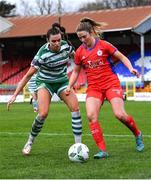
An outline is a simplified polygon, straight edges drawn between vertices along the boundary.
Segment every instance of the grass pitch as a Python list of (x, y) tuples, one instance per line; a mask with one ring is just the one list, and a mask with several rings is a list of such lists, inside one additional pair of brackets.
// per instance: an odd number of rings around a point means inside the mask
[(90, 153), (90, 159), (85, 163), (74, 163), (69, 161), (67, 154), (69, 147), (74, 143), (71, 127), (71, 122), (70, 113), (64, 103), (51, 103), (49, 115), (41, 132), (35, 142), (30, 156), (26, 157), (22, 155), (21, 151), (27, 139), (33, 120), (36, 115), (33, 111), (32, 106), (27, 103), (15, 103), (7, 113), (6, 104), (0, 104), (0, 179), (107, 179), (120, 179), (128, 178), (131, 179), (151, 179), (151, 151), (150, 153), (151, 145), (151, 102), (125, 102), (125, 108), (135, 119), (144, 136), (145, 151), (141, 153), (135, 151), (135, 140), (132, 134), (124, 125), (114, 118), (109, 102), (105, 102), (100, 114), (100, 123), (102, 127), (107, 147), (107, 150), (110, 156), (108, 159), (94, 160), (93, 156), (98, 150), (89, 132), (84, 103), (79, 103), (83, 121), (83, 142), (89, 147)]

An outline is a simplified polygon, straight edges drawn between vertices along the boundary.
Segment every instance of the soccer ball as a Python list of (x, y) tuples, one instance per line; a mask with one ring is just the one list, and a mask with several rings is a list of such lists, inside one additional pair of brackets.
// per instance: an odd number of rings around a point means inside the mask
[(89, 151), (88, 147), (84, 144), (80, 143), (76, 143), (74, 144), (69, 148), (68, 152), (68, 156), (71, 161), (76, 162), (84, 162), (88, 160), (89, 156)]

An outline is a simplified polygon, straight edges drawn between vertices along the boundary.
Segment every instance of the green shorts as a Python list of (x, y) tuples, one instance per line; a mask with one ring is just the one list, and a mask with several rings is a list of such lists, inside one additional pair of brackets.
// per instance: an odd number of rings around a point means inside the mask
[(49, 92), (51, 95), (52, 97), (55, 92), (58, 96), (59, 96), (61, 92), (67, 88), (69, 81), (67, 80), (63, 82), (57, 83), (48, 83), (43, 81), (37, 80), (36, 79), (37, 90), (41, 88), (46, 88)]

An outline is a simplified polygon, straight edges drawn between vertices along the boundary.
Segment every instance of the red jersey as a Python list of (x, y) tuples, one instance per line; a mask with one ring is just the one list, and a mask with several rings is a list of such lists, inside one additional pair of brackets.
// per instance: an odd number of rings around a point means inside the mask
[(109, 57), (112, 56), (115, 52), (117, 49), (111, 44), (103, 40), (97, 39), (96, 38), (96, 42), (93, 48), (90, 49), (88, 48), (83, 44), (76, 50), (75, 57), (75, 64), (83, 66), (86, 72), (88, 84), (88, 87), (95, 88), (98, 86), (100, 88), (105, 90), (106, 89), (113, 87), (118, 87), (120, 86), (120, 82), (117, 76), (113, 70), (112, 68), (111, 61), (108, 59), (112, 59)]

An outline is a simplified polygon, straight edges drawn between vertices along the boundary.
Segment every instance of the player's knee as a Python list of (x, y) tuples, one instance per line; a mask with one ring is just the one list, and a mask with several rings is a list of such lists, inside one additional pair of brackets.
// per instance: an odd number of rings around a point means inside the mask
[(40, 112), (39, 115), (42, 119), (46, 119), (48, 115), (48, 112)]
[(79, 108), (77, 107), (73, 108), (70, 109), (71, 112), (75, 112), (79, 111)]
[(71, 112), (75, 112), (79, 111), (79, 107), (78, 104), (75, 103), (75, 104), (70, 105), (69, 108)]
[(93, 122), (92, 121), (97, 119), (97, 117), (95, 113), (91, 112), (87, 112), (87, 117), (89, 121), (89, 122)]

